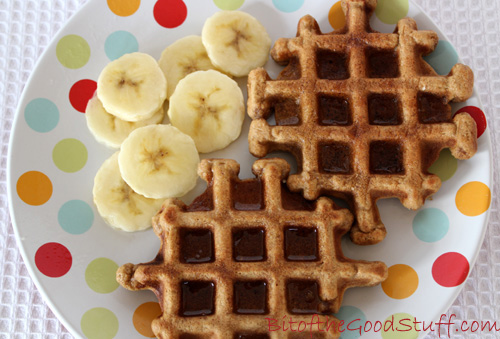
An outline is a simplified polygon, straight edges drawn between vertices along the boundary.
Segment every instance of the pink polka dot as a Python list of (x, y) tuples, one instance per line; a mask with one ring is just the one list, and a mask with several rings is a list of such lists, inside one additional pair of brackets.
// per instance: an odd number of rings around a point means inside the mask
[(443, 254), (436, 259), (432, 267), (432, 274), (435, 281), (440, 285), (444, 287), (454, 287), (459, 285), (463, 283), (467, 277), (469, 272), (470, 267), (468, 261), (462, 254), (455, 252), (449, 252)]
[(97, 83), (93, 80), (88, 79), (84, 79), (76, 82), (71, 88), (69, 94), (69, 98), (70, 102), (74, 109), (82, 113), (85, 113), (86, 107), (88, 102), (92, 97), (97, 88)]
[(483, 111), (479, 108), (475, 106), (467, 106), (460, 109), (456, 112), (456, 114), (464, 112), (468, 113), (475, 121), (477, 126), (477, 137), (479, 138), (484, 132), (487, 126), (487, 123), (485, 115)]
[(66, 274), (70, 269), (72, 265), (72, 258), (71, 254), (67, 248), (59, 243), (51, 242), (43, 245), (38, 249), (35, 255), (35, 263), (39, 271), (43, 274), (49, 277), (60, 277)]
[(187, 16), (187, 8), (185, 4), (182, 0), (158, 0), (154, 7), (154, 17), (158, 24), (166, 28), (174, 28), (180, 26), (185, 20)]

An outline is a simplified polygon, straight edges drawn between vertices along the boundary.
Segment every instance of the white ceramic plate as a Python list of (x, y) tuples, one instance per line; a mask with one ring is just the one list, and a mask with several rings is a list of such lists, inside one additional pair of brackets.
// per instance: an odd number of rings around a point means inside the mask
[[(99, 167), (113, 152), (96, 142), (88, 131), (82, 110), (102, 68), (111, 60), (126, 52), (141, 51), (159, 57), (164, 47), (186, 35), (199, 34), (206, 18), (221, 9), (241, 9), (257, 17), (269, 31), (272, 39), (295, 36), (297, 21), (307, 13), (317, 18), (322, 31), (332, 31), (328, 13), (336, 26), (335, 15), (339, 5), (328, 1), (304, 0), (204, 0), (190, 1), (172, 0), (150, 1), (128, 0), (119, 2), (93, 0), (83, 7), (58, 34), (42, 56), (25, 89), (16, 117), (9, 149), (8, 180), (12, 219), (22, 255), (37, 286), (54, 312), (75, 336), (110, 338), (142, 338), (145, 333), (137, 319), (148, 318), (148, 302), (157, 301), (151, 292), (130, 292), (116, 285), (113, 278), (116, 267), (127, 262), (137, 263), (152, 260), (159, 249), (159, 242), (152, 230), (131, 234), (114, 230), (105, 225), (92, 202), (93, 178)], [(383, 287), (352, 289), (347, 292), (339, 316), (347, 322), (358, 318), (367, 320), (365, 338), (413, 338), (422, 333), (418, 331), (382, 333), (375, 323), (396, 315), (395, 319), (414, 317), (417, 321), (434, 322), (446, 311), (458, 294), (479, 250), (487, 224), (491, 179), (490, 137), (486, 132), (479, 140), (479, 150), (471, 161), (456, 161), (444, 153), (434, 168), (445, 180), (439, 192), (418, 212), (407, 211), (395, 198), (378, 202), (382, 217), (388, 229), (388, 236), (381, 244), (365, 247), (355, 246), (346, 239), (342, 244), (347, 257), (385, 261), (390, 268), (390, 281)], [(439, 31), (440, 41), (437, 50), (427, 59), (443, 75), (457, 60), (456, 52), (432, 21), (413, 3), (402, 0), (386, 0), (390, 5), (372, 17), (372, 27), (383, 32), (392, 32), (399, 16), (415, 17), (420, 29)], [(241, 165), (241, 178), (251, 177), (250, 169), (254, 159), (248, 152), (247, 136), (250, 120), (247, 116), (240, 138), (227, 149), (207, 156), (236, 159)], [(363, 322), (355, 321), (342, 335), (343, 339), (359, 337), (358, 328)], [(454, 111), (464, 106), (482, 107), (475, 92), (468, 102), (453, 106)], [(280, 68), (271, 60), (265, 65), (273, 78), (278, 74)], [(198, 187), (183, 200), (189, 201), (203, 191), (204, 186), (200, 179)], [(239, 83), (246, 94), (246, 79), (239, 79)]]

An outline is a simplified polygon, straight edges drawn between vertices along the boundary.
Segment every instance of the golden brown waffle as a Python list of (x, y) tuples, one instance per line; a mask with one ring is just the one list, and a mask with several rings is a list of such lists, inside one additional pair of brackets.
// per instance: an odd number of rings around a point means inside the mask
[[(302, 191), (305, 197), (312, 200), (325, 193), (346, 199), (350, 204), (357, 220), (351, 232), (352, 241), (359, 244), (372, 244), (381, 241), (386, 233), (375, 202), (381, 198), (397, 197), (409, 209), (419, 209), (426, 199), (440, 188), (441, 182), (437, 176), (429, 173), (428, 168), (437, 158), (442, 148), (450, 148), (453, 156), (459, 159), (469, 159), (477, 149), (475, 121), (466, 113), (451, 117), (450, 101), (466, 101), (472, 93), (474, 75), (468, 67), (460, 64), (455, 65), (448, 76), (440, 76), (421, 58), (435, 49), (438, 39), (436, 33), (429, 31), (418, 31), (414, 20), (407, 18), (400, 20), (394, 34), (377, 33), (370, 28), (369, 19), (376, 6), (376, 0), (342, 0), (342, 7), (346, 15), (346, 25), (343, 30), (322, 34), (316, 21), (308, 15), (299, 20), (297, 37), (277, 40), (271, 52), (273, 59), (280, 64), (287, 65), (276, 80), (272, 80), (263, 68), (253, 70), (248, 77), (248, 113), (253, 120), (249, 131), (249, 148), (253, 156), (262, 157), (273, 151), (286, 151), (294, 154), (298, 164), (298, 173), (290, 176), (288, 184), (292, 191)], [(266, 121), (274, 113), (276, 125), (271, 125)]]
[[(346, 209), (338, 209), (332, 201), (323, 197), (314, 202), (305, 200), (300, 194), (288, 191), (283, 181), (289, 174), (289, 164), (282, 159), (265, 159), (254, 162), (253, 171), (257, 178), (244, 180), (238, 179), (239, 165), (233, 160), (202, 160), (198, 173), (208, 184), (207, 190), (188, 206), (176, 199), (168, 199), (153, 220), (153, 227), (162, 244), (156, 259), (149, 263), (136, 265), (126, 264), (117, 271), (117, 281), (130, 290), (150, 289), (157, 294), (163, 313), (153, 324), (153, 331), (160, 338), (180, 338), (184, 335), (197, 335), (204, 338), (286, 338), (294, 332), (278, 330), (270, 332), (266, 318), (277, 319), (279, 325), (285, 319), (310, 322), (313, 314), (331, 314), (338, 311), (346, 288), (357, 286), (373, 286), (387, 277), (387, 267), (381, 262), (356, 261), (343, 257), (339, 239), (349, 230), (353, 220), (352, 214)], [(338, 338), (332, 327), (325, 338)], [(336, 319), (330, 315), (327, 320), (331, 322)]]

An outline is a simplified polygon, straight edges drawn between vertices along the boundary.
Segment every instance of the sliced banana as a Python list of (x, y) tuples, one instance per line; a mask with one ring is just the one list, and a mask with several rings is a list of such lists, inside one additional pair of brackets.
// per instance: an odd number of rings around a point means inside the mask
[(99, 213), (102, 217), (110, 226), (129, 232), (137, 231), (146, 229), (150, 227), (152, 218), (157, 212), (162, 205), (163, 199), (150, 199), (136, 193), (131, 188), (121, 177), (118, 164), (118, 156), (119, 152), (116, 152), (102, 164), (95, 177), (93, 189), (93, 199)]
[(151, 117), (160, 109), (166, 97), (167, 81), (156, 60), (148, 54), (137, 52), (124, 55), (108, 64), (102, 71), (98, 79), (97, 88), (97, 96), (101, 101), (106, 111), (125, 121), (138, 121), (147, 119)]
[(134, 122), (124, 121), (109, 113), (105, 110), (101, 102), (95, 94), (89, 101), (87, 105), (85, 114), (88, 128), (96, 139), (99, 142), (111, 148), (118, 149), (121, 144), (132, 131), (143, 126), (161, 123), (164, 117), (164, 109), (163, 104), (161, 107), (153, 116), (145, 120)]
[(271, 42), (271, 40), (263, 25), (255, 18), (249, 14), (239, 11), (219, 11), (205, 21), (202, 31), (202, 41), (213, 64), (225, 72), (235, 76), (246, 76), (253, 69), (264, 65), (268, 59)]
[(162, 198), (181, 197), (196, 186), (199, 156), (194, 143), (190, 137), (171, 125), (151, 125), (138, 128), (132, 132), (122, 144), (118, 159), (120, 171), (123, 178), (134, 191), (147, 197), (157, 199)]
[(241, 89), (235, 81), (227, 76), (214, 70), (198, 71), (190, 74), (180, 81), (174, 93), (170, 98), (168, 114), (172, 125), (192, 137), (199, 152), (204, 153), (215, 151), (224, 148), (237, 138), (240, 134), (245, 114), (244, 99)]
[(187, 75), (198, 70), (204, 70), (215, 69), (207, 54), (206, 50), (201, 40), (200, 36), (191, 35), (178, 40), (164, 49), (158, 62), (167, 80), (167, 99), (169, 99), (176, 87), (179, 81)]

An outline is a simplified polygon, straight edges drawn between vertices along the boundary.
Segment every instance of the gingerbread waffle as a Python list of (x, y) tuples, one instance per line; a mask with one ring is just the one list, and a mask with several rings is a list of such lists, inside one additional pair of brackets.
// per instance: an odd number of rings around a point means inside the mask
[[(324, 197), (312, 202), (305, 199), (298, 193), (291, 193), (282, 181), (288, 176), (290, 167), (284, 159), (264, 159), (254, 162), (253, 169), (256, 179), (239, 180), (239, 164), (233, 160), (202, 160), (198, 173), (208, 184), (207, 190), (188, 206), (176, 199), (167, 199), (153, 221), (153, 228), (163, 244), (155, 260), (145, 264), (126, 264), (117, 271), (117, 279), (121, 285), (131, 290), (150, 289), (157, 295), (163, 314), (153, 322), (153, 331), (160, 338), (206, 337), (217, 338), (290, 338), (291, 331), (276, 330), (270, 332), (267, 318), (277, 320), (280, 325), (284, 319), (311, 322), (313, 314), (329, 314), (328, 322), (337, 321), (331, 314), (338, 311), (346, 288), (357, 286), (373, 286), (387, 277), (387, 267), (382, 263), (350, 260), (342, 254), (340, 239), (349, 229), (354, 219), (348, 209), (338, 209), (332, 201)], [(327, 332), (322, 332), (325, 338), (336, 338), (339, 334), (332, 328)], [(313, 325), (313, 331), (319, 332), (319, 328)]]
[[(437, 176), (429, 173), (428, 169), (443, 148), (450, 148), (452, 155), (458, 159), (469, 159), (477, 150), (475, 121), (466, 113), (458, 114), (452, 119), (450, 101), (462, 102), (472, 95), (473, 73), (467, 66), (456, 64), (447, 76), (440, 76), (421, 58), (436, 48), (438, 37), (433, 31), (418, 31), (415, 21), (409, 18), (400, 20), (393, 34), (378, 33), (370, 28), (369, 19), (376, 7), (376, 0), (342, 0), (342, 7), (346, 15), (346, 26), (341, 30), (323, 34), (315, 20), (308, 15), (299, 20), (296, 38), (278, 38), (270, 53), (275, 61), (286, 66), (276, 80), (272, 80), (263, 68), (252, 70), (248, 79), (248, 113), (253, 120), (249, 131), (249, 149), (254, 156), (262, 157), (273, 151), (285, 151), (294, 154), (298, 164), (298, 173), (290, 176), (287, 183), (292, 191), (302, 191), (305, 197), (312, 200), (323, 194), (341, 197), (349, 202), (357, 220), (351, 232), (351, 239), (358, 244), (371, 244), (379, 242), (385, 237), (386, 232), (375, 202), (381, 198), (398, 197), (405, 207), (415, 210), (421, 207), (426, 199), (440, 188), (441, 182)], [(271, 125), (267, 120), (273, 113), (277, 124)]]

